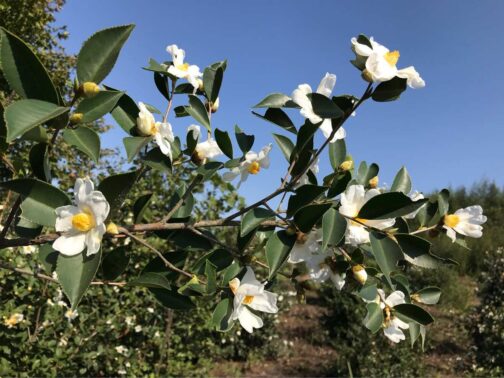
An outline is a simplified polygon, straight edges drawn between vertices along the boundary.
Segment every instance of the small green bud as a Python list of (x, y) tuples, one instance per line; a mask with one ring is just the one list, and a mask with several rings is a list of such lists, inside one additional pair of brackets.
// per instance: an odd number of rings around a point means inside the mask
[(84, 113), (73, 113), (69, 118), (69, 120), (70, 124), (74, 125), (80, 123), (82, 120), (84, 115), (82, 114)]

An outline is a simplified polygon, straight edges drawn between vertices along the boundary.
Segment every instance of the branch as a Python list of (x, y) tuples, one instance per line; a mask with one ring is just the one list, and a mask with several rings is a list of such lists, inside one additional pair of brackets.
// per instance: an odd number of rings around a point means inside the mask
[(22, 198), (19, 194), (9, 214), (5, 224), (4, 227), (0, 233), (0, 240), (5, 240), (5, 237), (20, 206), (22, 201)]

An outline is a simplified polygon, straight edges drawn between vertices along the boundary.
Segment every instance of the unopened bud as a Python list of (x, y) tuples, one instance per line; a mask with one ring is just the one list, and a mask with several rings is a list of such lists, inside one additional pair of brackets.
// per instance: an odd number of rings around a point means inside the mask
[(369, 184), (370, 188), (375, 188), (377, 187), (379, 182), (379, 177), (377, 176), (375, 176), (369, 180)]
[(116, 224), (112, 222), (111, 222), (107, 225), (106, 230), (106, 232), (113, 235), (119, 234), (119, 232), (118, 228)]
[(365, 68), (362, 72), (361, 77), (366, 81), (370, 83), (374, 82), (373, 81), (372, 74), (366, 69)]
[(353, 167), (353, 161), (351, 160), (346, 160), (339, 165), (338, 169), (341, 171), (348, 171), (352, 169)]
[(220, 102), (218, 97), (212, 104), (211, 107), (212, 114), (213, 113), (217, 112), (218, 108), (219, 110), (219, 106)]
[(96, 95), (100, 92), (100, 88), (96, 83), (92, 82), (84, 82), (80, 87), (79, 89), (83, 96), (87, 98), (92, 97)]
[(200, 166), (204, 164), (206, 162), (206, 158), (196, 150), (195, 150), (191, 156), (191, 160), (195, 165)]
[(287, 235), (291, 236), (297, 234), (297, 232), (295, 228), (291, 226), (289, 226), (286, 231)]
[(356, 265), (352, 267), (352, 271), (355, 279), (361, 284), (364, 285), (367, 280), (367, 273), (363, 266), (361, 265)]
[(420, 296), (419, 295), (415, 293), (416, 294), (412, 294), (410, 297), (410, 298), (412, 301), (421, 302), (420, 300)]
[(71, 125), (74, 125), (80, 123), (82, 120), (84, 115), (82, 114), (84, 113), (74, 113), (69, 117), (69, 121)]

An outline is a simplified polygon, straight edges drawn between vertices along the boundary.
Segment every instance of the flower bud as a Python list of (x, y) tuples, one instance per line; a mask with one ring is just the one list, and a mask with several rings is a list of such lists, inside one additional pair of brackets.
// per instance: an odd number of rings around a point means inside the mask
[(74, 125), (80, 123), (82, 120), (84, 115), (82, 114), (84, 113), (74, 113), (69, 117), (69, 121), (71, 125)]
[(107, 225), (106, 230), (106, 232), (113, 235), (119, 234), (119, 232), (118, 228), (116, 224), (112, 222), (111, 222)]
[(206, 163), (206, 158), (195, 149), (191, 156), (191, 160), (195, 165), (200, 166)]
[(361, 284), (364, 285), (367, 280), (367, 273), (363, 266), (358, 264), (352, 267), (352, 271), (355, 279)]
[(361, 77), (366, 81), (370, 83), (374, 82), (373, 81), (371, 73), (366, 69), (364, 69), (361, 74)]
[(286, 231), (287, 235), (291, 236), (297, 234), (297, 232), (295, 228), (291, 226), (289, 226)]
[(92, 82), (85, 82), (80, 86), (79, 90), (82, 95), (87, 98), (88, 98), (92, 97), (96, 95), (100, 92), (100, 88), (96, 83)]
[(348, 171), (352, 169), (353, 167), (353, 161), (351, 160), (346, 160), (339, 165), (338, 169), (341, 171)]
[(212, 104), (211, 107), (212, 114), (213, 113), (217, 112), (218, 108), (219, 110), (220, 101), (218, 97)]
[(377, 187), (379, 182), (379, 177), (377, 176), (375, 176), (369, 180), (369, 184), (370, 188), (375, 188)]

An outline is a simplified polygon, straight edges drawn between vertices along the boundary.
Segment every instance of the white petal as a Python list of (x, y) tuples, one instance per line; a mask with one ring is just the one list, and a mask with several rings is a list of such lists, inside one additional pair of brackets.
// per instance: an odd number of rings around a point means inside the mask
[(184, 49), (179, 49), (177, 45), (173, 44), (174, 45), (171, 45), (166, 48), (167, 52), (171, 54), (174, 65), (180, 65), (184, 63), (185, 53)]
[(395, 65), (391, 66), (385, 59), (384, 55), (375, 53), (372, 53), (368, 58), (366, 62), (366, 67), (367, 71), (371, 74), (374, 82), (379, 82), (388, 81), (395, 77), (397, 73), (397, 69)]
[(77, 204), (82, 201), (86, 201), (87, 197), (92, 193), (94, 189), (94, 185), (92, 181), (87, 177), (83, 179), (79, 178), (78, 178), (75, 183), (74, 190), (74, 194)]
[(405, 303), (405, 296), (403, 292), (401, 291), (394, 291), (385, 299), (385, 303), (390, 307), (393, 307), (399, 304), (401, 304)]
[(76, 255), (80, 253), (84, 250), (85, 246), (85, 242), (86, 234), (82, 233), (70, 233), (68, 234), (62, 235), (57, 239), (55, 241), (52, 246), (54, 250), (58, 251), (62, 254), (68, 256), (72, 256)]
[(223, 174), (222, 177), (224, 181), (233, 181), (239, 174), (240, 176), (240, 169), (236, 167), (231, 170)]
[(93, 191), (86, 201), (79, 204), (79, 208), (83, 211), (87, 211), (91, 210), (93, 214), (95, 221), (97, 225), (101, 224), (105, 221), (108, 216), (110, 210), (110, 206), (105, 197), (100, 191)]
[(337, 289), (341, 291), (343, 287), (345, 284), (345, 280), (346, 274), (343, 273), (341, 276), (340, 274), (331, 272), (330, 277), (331, 280)]
[(211, 159), (218, 156), (223, 154), (216, 141), (210, 137), (207, 141), (200, 143), (196, 146), (196, 150), (199, 155), (203, 158), (207, 158)]
[(188, 127), (187, 131), (188, 135), (192, 130), (194, 139), (198, 140), (201, 133), (200, 128), (200, 126), (192, 124)]
[(106, 231), (106, 225), (102, 224), (97, 226), (86, 233), (86, 238), (85, 242), (87, 247), (87, 256), (98, 253), (100, 249), (101, 243), (102, 238)]
[(361, 244), (369, 243), (370, 241), (369, 233), (366, 228), (361, 225), (348, 221), (347, 229), (345, 235), (345, 243), (350, 245), (357, 246)]
[(270, 165), (269, 154), (272, 148), (272, 144), (268, 144), (268, 145), (262, 148), (258, 155), (258, 160), (262, 168), (269, 168)]
[(252, 151), (248, 151), (245, 156), (245, 159), (244, 163), (251, 163), (258, 160), (258, 154)]
[(316, 92), (325, 96), (326, 97), (330, 97), (332, 93), (334, 87), (336, 83), (336, 75), (328, 73), (326, 73), (324, 77), (321, 81), (318, 87)]
[(263, 326), (263, 322), (261, 318), (253, 313), (245, 307), (243, 307), (243, 309), (240, 313), (238, 319), (241, 325), (247, 332), (252, 333), (254, 328), (260, 328)]
[(397, 317), (394, 317), (392, 320), (392, 321), (396, 327), (404, 329), (409, 329), (409, 324), (403, 321)]
[(257, 286), (263, 286), (256, 278), (255, 274), (253, 270), (250, 266), (247, 266), (246, 268), (246, 272), (241, 281), (241, 285), (247, 284)]
[(72, 220), (73, 216), (79, 213), (79, 208), (75, 206), (69, 205), (68, 206), (64, 206), (56, 208), (55, 210), (57, 218), (55, 224), (55, 228), (57, 232), (64, 232), (69, 231), (73, 228), (72, 224)]
[(356, 54), (367, 57), (368, 56), (371, 54), (372, 54), (373, 50), (368, 46), (357, 42), (357, 37), (356, 39), (355, 37), (351, 39), (352, 46)]
[(350, 185), (341, 196), (340, 200), (341, 204), (339, 211), (343, 216), (353, 217), (357, 216), (358, 212), (365, 202), (365, 188), (361, 185)]
[(407, 85), (413, 89), (417, 89), (425, 87), (425, 82), (420, 76), (420, 75), (413, 66), (409, 66), (400, 70), (398, 70), (396, 75), (401, 78), (403, 78), (407, 79)]
[(252, 309), (268, 313), (278, 313), (277, 300), (277, 295), (268, 291), (264, 291), (263, 293), (255, 296), (252, 301), (249, 305)]
[(391, 322), (389, 326), (386, 328), (384, 328), (384, 332), (385, 336), (395, 343), (397, 343), (401, 341), (401, 340), (405, 340), (405, 336), (403, 332), (400, 328), (397, 327)]
[(442, 227), (446, 230), (446, 234), (454, 243), (456, 240), (456, 234), (455, 230), (446, 226), (444, 226)]
[(171, 146), (168, 140), (161, 135), (159, 132), (155, 134), (155, 139), (156, 143), (159, 147), (162, 153), (167, 156), (172, 160), (172, 155)]

